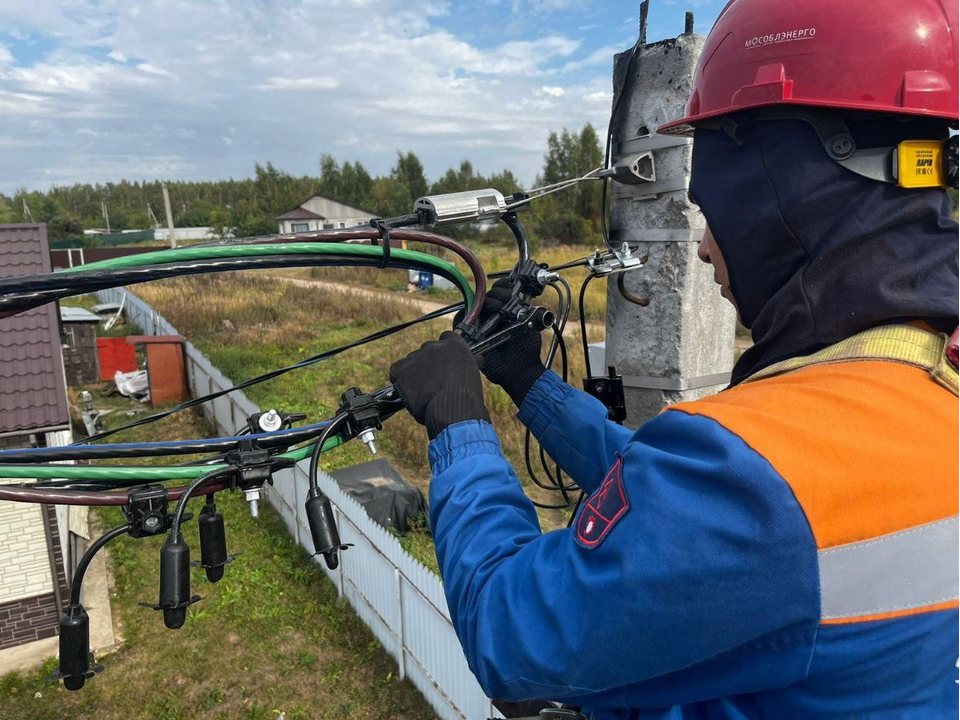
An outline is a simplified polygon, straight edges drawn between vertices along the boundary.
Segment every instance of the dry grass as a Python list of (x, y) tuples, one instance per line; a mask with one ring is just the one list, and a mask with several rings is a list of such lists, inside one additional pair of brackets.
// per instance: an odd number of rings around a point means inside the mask
[[(400, 291), (405, 290), (407, 285), (407, 271), (383, 271), (365, 268), (314, 268), (281, 271), (283, 275), (329, 280), (350, 285)], [(517, 252), (514, 245), (468, 243), (488, 273), (511, 269), (516, 262)], [(591, 255), (593, 247), (579, 245), (557, 245), (544, 248), (534, 254), (535, 259), (553, 266)], [(606, 287), (604, 283), (594, 282), (588, 288), (585, 300), (585, 315), (590, 322), (604, 322), (606, 310)], [(414, 250), (428, 251), (454, 263), (470, 278), (465, 265), (452, 253), (429, 246), (410, 246)], [(573, 288), (575, 300), (580, 285), (588, 274), (583, 268), (571, 268), (563, 273)], [(459, 295), (454, 291), (439, 292), (432, 289), (429, 294), (442, 301), (454, 301)], [(576, 305), (571, 313), (573, 318), (579, 317)]]

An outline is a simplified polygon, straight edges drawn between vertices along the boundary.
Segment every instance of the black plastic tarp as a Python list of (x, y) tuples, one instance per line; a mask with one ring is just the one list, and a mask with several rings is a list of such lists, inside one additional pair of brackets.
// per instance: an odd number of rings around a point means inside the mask
[(409, 522), (422, 513), (426, 517), (426, 503), (421, 490), (406, 482), (395, 468), (386, 459), (379, 459), (333, 472), (332, 476), (341, 488), (363, 506), (371, 518), (383, 527), (405, 533), (409, 528)]

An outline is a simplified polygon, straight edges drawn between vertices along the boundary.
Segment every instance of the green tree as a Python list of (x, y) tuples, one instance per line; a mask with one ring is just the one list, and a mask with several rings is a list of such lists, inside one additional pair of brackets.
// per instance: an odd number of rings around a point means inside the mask
[(13, 200), (0, 193), (0, 223), (9, 223), (14, 221)]
[[(593, 243), (599, 228), (600, 186), (595, 182), (588, 182), (547, 197), (534, 203), (531, 221), (536, 233), (542, 236), (546, 242), (555, 241), (570, 243)], [(538, 185), (552, 184), (584, 175), (602, 165), (602, 152), (598, 135), (593, 127), (588, 124), (578, 133), (563, 129), (560, 133), (550, 132), (542, 172), (538, 180)]]
[(255, 162), (254, 198), (257, 211), (254, 215), (274, 217), (297, 206), (319, 191), (320, 184), (316, 179), (307, 177), (298, 178), (277, 169), (268, 161), (265, 167)]
[(237, 225), (236, 217), (229, 208), (213, 208), (210, 214), (210, 222), (211, 232), (217, 237), (222, 239), (235, 233)]
[(403, 190), (403, 201), (400, 205), (392, 207), (391, 214), (397, 215), (411, 212), (417, 199), (428, 193), (428, 184), (422, 163), (413, 151), (405, 154), (398, 152), (397, 161), (391, 172), (391, 178), (395, 180)]
[(331, 155), (325, 154), (320, 156), (320, 194), (343, 203), (359, 208), (363, 208), (372, 203), (373, 179), (360, 162), (345, 162), (342, 167), (338, 163)]
[(413, 206), (410, 200), (408, 191), (399, 180), (393, 177), (378, 177), (373, 183), (371, 195), (372, 199), (370, 210), (383, 217), (395, 216), (410, 212)]
[(358, 160), (353, 163), (345, 162), (341, 170), (341, 188), (342, 202), (361, 209), (366, 209), (371, 203), (374, 180), (366, 169)]
[(175, 217), (175, 224), (179, 227), (204, 227), (211, 225), (211, 215), (215, 207), (212, 203), (202, 200), (196, 200), (189, 204), (186, 210)]
[(84, 237), (84, 225), (77, 219), (70, 216), (55, 216), (46, 220), (47, 226), (48, 240), (52, 242), (61, 240), (78, 238), (82, 240)]
[(252, 215), (244, 217), (238, 224), (235, 233), (237, 237), (252, 237), (256, 236), (274, 234), (278, 232), (278, 223), (273, 215)]

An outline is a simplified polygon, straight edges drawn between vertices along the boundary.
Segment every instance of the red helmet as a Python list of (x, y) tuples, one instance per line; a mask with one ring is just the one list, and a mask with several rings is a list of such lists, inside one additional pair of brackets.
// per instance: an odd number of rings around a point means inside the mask
[(684, 117), (658, 127), (660, 133), (689, 134), (696, 122), (748, 109), (772, 105), (793, 105), (939, 117), (958, 120), (958, 65), (957, 26), (958, 6), (956, 0), (730, 0), (719, 16), (703, 47)]

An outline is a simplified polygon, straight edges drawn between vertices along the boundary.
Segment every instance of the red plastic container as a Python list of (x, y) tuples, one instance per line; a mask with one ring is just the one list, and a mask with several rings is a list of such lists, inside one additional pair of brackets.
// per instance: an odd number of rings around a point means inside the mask
[(136, 351), (133, 345), (128, 344), (126, 337), (97, 338), (97, 343), (101, 381), (113, 381), (116, 372), (131, 372), (137, 370)]

